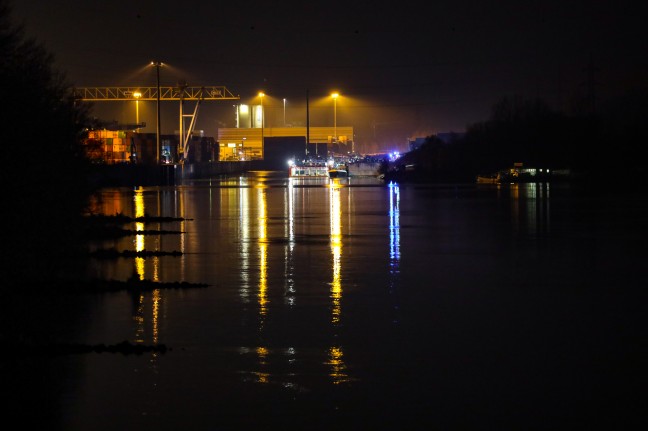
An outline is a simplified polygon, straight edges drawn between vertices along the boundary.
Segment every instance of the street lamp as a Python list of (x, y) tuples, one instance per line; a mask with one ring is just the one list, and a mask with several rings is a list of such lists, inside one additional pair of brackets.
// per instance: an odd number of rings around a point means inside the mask
[(265, 94), (263, 92), (259, 92), (258, 95), (260, 97), (261, 101), (261, 138), (262, 156), (264, 160), (265, 158), (264, 143), (264, 117), (265, 119), (264, 111), (264, 107), (263, 102)]
[(335, 143), (337, 143), (337, 139), (336, 120), (336, 111), (337, 99), (339, 96), (340, 95), (336, 92), (337, 93), (332, 93), (331, 96), (333, 98), (334, 102), (334, 136), (333, 138)]
[(161, 150), (160, 139), (161, 122), (160, 111), (160, 67), (163, 66), (163, 63), (158, 61), (152, 61), (151, 65), (156, 67), (157, 87), (157, 130), (156, 132), (157, 140), (156, 144), (157, 148), (157, 163), (160, 163), (160, 148)]
[(283, 126), (286, 127), (286, 98), (283, 98)]
[(133, 93), (133, 96), (136, 100), (136, 132), (139, 133), (139, 99), (142, 95), (140, 91), (139, 93), (138, 91)]

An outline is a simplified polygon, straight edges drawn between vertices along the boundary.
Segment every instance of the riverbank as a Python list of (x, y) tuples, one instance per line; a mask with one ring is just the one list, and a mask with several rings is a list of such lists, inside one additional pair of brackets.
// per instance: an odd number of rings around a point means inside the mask
[(96, 188), (109, 187), (136, 186), (175, 185), (187, 179), (202, 179), (239, 173), (258, 168), (253, 160), (249, 162), (210, 162), (186, 164), (166, 164), (156, 165), (132, 164), (94, 165), (89, 180)]

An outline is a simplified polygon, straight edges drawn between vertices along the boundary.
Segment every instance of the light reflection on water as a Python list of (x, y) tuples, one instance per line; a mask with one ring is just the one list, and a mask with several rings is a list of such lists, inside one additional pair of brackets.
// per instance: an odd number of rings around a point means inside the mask
[(342, 256), (342, 238), (341, 215), (340, 191), (341, 185), (337, 179), (331, 179), (329, 184), (330, 214), (330, 238), (332, 258), (332, 278), (331, 287), (332, 309), (332, 324), (339, 324), (341, 318), (342, 282), (341, 278)]
[[(547, 374), (533, 362), (539, 343), (516, 330), (542, 331), (528, 316), (545, 316), (544, 309), (551, 305), (551, 318), (574, 311), (547, 301), (536, 286), (568, 285), (582, 275), (569, 273), (589, 262), (573, 251), (577, 243), (553, 237), (557, 223), (572, 223), (562, 217), (555, 221), (556, 192), (547, 185), (525, 184), (476, 188), (410, 186), (349, 179), (296, 180), (263, 173), (176, 187), (105, 190), (96, 202), (95, 212), (184, 217), (186, 221), (133, 227), (138, 231), (152, 228), (186, 232), (178, 235), (143, 235), (108, 242), (119, 249), (182, 250), (183, 257), (136, 258), (96, 263), (94, 271), (106, 277), (126, 279), (133, 274), (151, 280), (205, 282), (210, 288), (108, 295), (102, 298), (102, 311), (88, 329), (88, 341), (110, 342), (124, 338), (144, 344), (163, 343), (175, 349), (165, 355), (146, 355), (137, 359), (87, 357), (83, 375), (77, 383), (85, 398), (74, 401), (70, 421), (87, 427), (102, 408), (104, 396), (116, 400), (112, 408), (120, 413), (97, 429), (122, 429), (131, 424), (177, 429), (181, 421), (172, 411), (192, 412), (203, 430), (221, 418), (210, 410), (217, 406), (233, 416), (247, 403), (259, 422), (267, 424), (287, 411), (295, 421), (302, 414), (315, 416), (324, 423), (354, 411), (375, 425), (390, 411), (421, 414), (414, 406), (439, 414), (439, 406), (462, 405), (459, 394), (471, 393), (473, 378), (502, 389), (501, 381), (523, 391), (529, 390), (515, 382)], [(524, 369), (523, 379), (515, 380), (503, 372)], [(364, 407), (358, 399), (371, 399), (374, 407)], [(299, 404), (308, 398), (314, 405)], [(504, 298), (496, 295), (509, 288)], [(508, 397), (508, 391), (494, 396)]]

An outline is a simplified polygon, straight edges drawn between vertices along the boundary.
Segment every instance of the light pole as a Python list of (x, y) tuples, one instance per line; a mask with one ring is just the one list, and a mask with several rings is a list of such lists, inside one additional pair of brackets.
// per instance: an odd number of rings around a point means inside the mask
[(310, 124), (309, 103), (309, 89), (306, 89), (306, 143), (305, 154), (307, 158), (308, 156), (308, 147), (310, 139)]
[(157, 61), (152, 61), (151, 65), (156, 67), (157, 87), (157, 118), (156, 145), (157, 149), (156, 151), (157, 163), (160, 164), (160, 151), (161, 147), (160, 142), (161, 118), (160, 113), (160, 68), (164, 63)]
[(139, 133), (139, 99), (141, 96), (142, 95), (141, 92), (134, 92), (133, 95), (135, 97), (136, 105), (136, 132)]
[(259, 96), (261, 100), (261, 140), (262, 154), (262, 158), (265, 159), (264, 142), (264, 117), (265, 119), (264, 110), (264, 106), (263, 102), (265, 94), (263, 92), (259, 92)]
[(332, 93), (331, 97), (333, 98), (334, 102), (334, 134), (333, 139), (335, 143), (337, 143), (337, 139), (336, 120), (336, 111), (337, 99), (339, 96), (340, 95), (336, 92), (337, 93)]
[(286, 127), (286, 98), (283, 98), (283, 126)]

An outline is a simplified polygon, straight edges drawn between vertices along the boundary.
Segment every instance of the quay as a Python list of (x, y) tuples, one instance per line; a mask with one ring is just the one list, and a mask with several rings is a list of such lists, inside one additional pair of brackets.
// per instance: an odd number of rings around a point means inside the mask
[[(186, 180), (193, 180), (214, 178), (226, 175), (233, 175), (255, 170), (276, 170), (262, 160), (252, 160), (250, 161), (216, 161), (189, 163), (166, 163), (157, 165), (151, 164), (126, 163), (116, 164), (100, 164), (94, 165), (90, 180), (92, 184), (98, 187), (155, 186), (174, 185), (179, 184)], [(378, 176), (379, 163), (362, 163), (348, 163), (348, 175), (357, 177), (364, 176)]]

